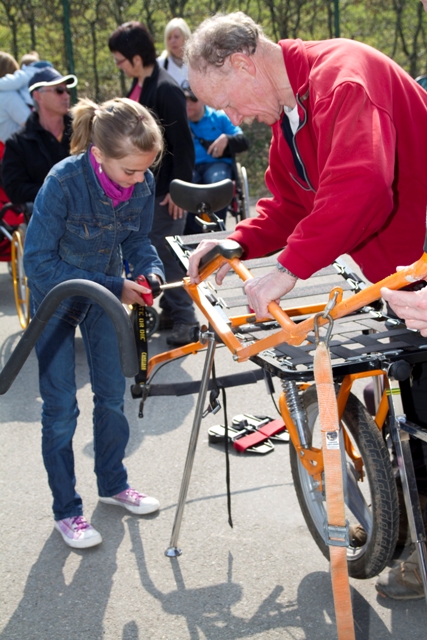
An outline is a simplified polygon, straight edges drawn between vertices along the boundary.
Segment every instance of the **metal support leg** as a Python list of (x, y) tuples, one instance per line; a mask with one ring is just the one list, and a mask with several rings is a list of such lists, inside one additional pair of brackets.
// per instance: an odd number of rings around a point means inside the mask
[(426, 536), (416, 482), (409, 440), (409, 433), (422, 439), (426, 439), (426, 433), (414, 424), (406, 421), (405, 416), (397, 416), (395, 403), (399, 404), (400, 396), (400, 389), (397, 393), (394, 381), (390, 380), (389, 406), (390, 410), (390, 426), (391, 434), (395, 448), (402, 486), (408, 520), (412, 541), (417, 549), (421, 576), (423, 584), (425, 597), (427, 603), (427, 557)]
[(208, 344), (204, 367), (198, 399), (187, 454), (175, 516), (169, 548), (165, 551), (165, 555), (169, 557), (175, 557), (181, 555), (182, 551), (177, 546), (183, 514), (192, 470), (200, 427), (203, 412), (203, 408), (205, 404), (214, 357), (216, 344), (214, 333), (208, 332), (201, 336), (206, 339)]

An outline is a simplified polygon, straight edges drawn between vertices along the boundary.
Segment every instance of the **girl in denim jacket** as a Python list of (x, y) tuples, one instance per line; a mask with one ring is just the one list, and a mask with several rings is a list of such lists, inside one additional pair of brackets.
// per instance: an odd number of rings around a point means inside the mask
[[(141, 294), (151, 290), (122, 277), (123, 258), (133, 265), (135, 275), (143, 274), (149, 279), (164, 280), (163, 266), (148, 237), (152, 222), (154, 202), (154, 179), (149, 167), (159, 159), (163, 148), (162, 133), (150, 113), (138, 103), (125, 99), (113, 99), (99, 106), (84, 98), (72, 110), (74, 119), (71, 146), (72, 156), (55, 165), (48, 175), (36, 199), (26, 238), (24, 259), (34, 312), (52, 287), (66, 280), (81, 278), (99, 283), (111, 291), (125, 304), (142, 303)], [(85, 298), (73, 297), (61, 303), (36, 344), (42, 401), (42, 453), (52, 494), (55, 526), (69, 547), (84, 548), (100, 544), (102, 537), (83, 516), (82, 499), (76, 491), (72, 442), (79, 413), (76, 396), (74, 339), (76, 326), (79, 325), (87, 356), (94, 399), (93, 417), (95, 470), (100, 501), (121, 506), (135, 514), (148, 514), (160, 508), (158, 501), (129, 487), (123, 459), (129, 436), (129, 425), (124, 413), (125, 378), (121, 373), (116, 335), (109, 317), (101, 307)]]

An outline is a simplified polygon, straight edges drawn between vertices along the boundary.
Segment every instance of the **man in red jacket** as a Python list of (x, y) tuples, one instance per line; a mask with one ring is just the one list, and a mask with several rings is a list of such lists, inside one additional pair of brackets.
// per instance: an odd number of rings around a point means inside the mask
[[(403, 69), (382, 53), (362, 43), (343, 39), (315, 42), (296, 40), (270, 41), (251, 18), (240, 12), (215, 16), (204, 21), (187, 42), (186, 53), (189, 64), (189, 81), (196, 97), (215, 108), (224, 110), (235, 125), (256, 118), (272, 127), (272, 139), (266, 183), (273, 197), (260, 200), (257, 205), (258, 217), (241, 221), (229, 237), (243, 246), (244, 258), (254, 258), (281, 249), (274, 271), (245, 282), (248, 303), (259, 318), (268, 316), (267, 304), (290, 292), (298, 278), (306, 279), (344, 253), (350, 254), (370, 281), (377, 281), (395, 272), (398, 265), (410, 264), (421, 257), (426, 228), (427, 182), (427, 93)], [(397, 584), (384, 580), (376, 586), (385, 595), (396, 598), (423, 597), (423, 586), (414, 572), (414, 580)], [(200, 244), (190, 259), (189, 274), (192, 282), (198, 282), (199, 259), (216, 243), (208, 238)], [(426, 365), (413, 372), (413, 384), (427, 388), (427, 370)], [(414, 421), (427, 425), (427, 402), (423, 400)], [(227, 264), (218, 271), (217, 282), (221, 283), (228, 268)]]

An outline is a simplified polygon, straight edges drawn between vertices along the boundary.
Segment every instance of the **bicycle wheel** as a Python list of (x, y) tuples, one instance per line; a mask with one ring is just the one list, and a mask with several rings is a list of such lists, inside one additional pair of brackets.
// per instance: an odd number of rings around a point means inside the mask
[[(366, 542), (358, 547), (349, 546), (347, 552), (349, 575), (354, 578), (367, 579), (380, 573), (391, 559), (397, 541), (399, 516), (396, 486), (387, 448), (377, 426), (363, 405), (354, 395), (350, 394), (341, 423), (344, 427), (357, 454), (361, 456), (363, 463), (363, 473), (358, 471), (352, 458), (346, 453), (344, 484), (346, 511), (346, 517), (350, 525), (360, 524), (367, 533)], [(326, 541), (324, 526), (327, 521), (325, 495), (316, 482), (299, 461), (296, 449), (290, 442), (290, 462), (296, 492), (305, 521), (316, 543), (325, 557), (329, 560), (329, 547)], [(301, 398), (307, 415), (309, 427), (313, 435), (313, 446), (321, 447), (321, 435), (318, 414), (317, 388), (313, 385), (306, 390)]]
[(23, 261), (23, 250), (24, 230), (19, 228), (12, 234), (11, 249), (11, 260), (12, 274), (15, 302), (19, 321), (22, 329), (26, 329), (29, 323), (30, 317), (29, 292), (27, 284), (27, 279), (25, 275)]
[(146, 307), (146, 330), (147, 338), (151, 337), (152, 334), (156, 332), (159, 326), (160, 321), (158, 311), (153, 307)]

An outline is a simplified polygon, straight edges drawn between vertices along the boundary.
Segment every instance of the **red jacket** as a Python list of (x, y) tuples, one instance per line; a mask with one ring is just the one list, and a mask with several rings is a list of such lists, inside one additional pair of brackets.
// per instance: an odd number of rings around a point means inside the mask
[(427, 92), (391, 59), (367, 45), (343, 38), (320, 42), (281, 41), (285, 65), (298, 105), (300, 126), (294, 138), (295, 147), (305, 171), (306, 180), (299, 177), (290, 148), (283, 135), (280, 121), (274, 124), (266, 184), (274, 197), (258, 201), (258, 216), (239, 223), (231, 237), (244, 246), (246, 258), (257, 257), (285, 247), (278, 260), (299, 278), (307, 278), (345, 252), (351, 255), (369, 280), (377, 281), (394, 272), (397, 266), (410, 264), (421, 256), (426, 229), (427, 181)]

